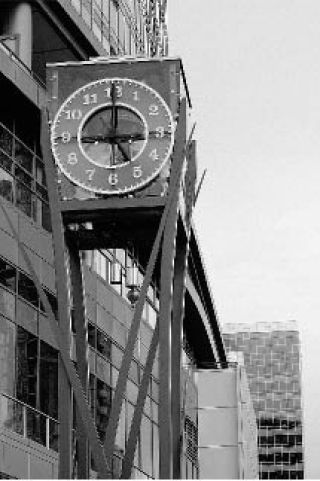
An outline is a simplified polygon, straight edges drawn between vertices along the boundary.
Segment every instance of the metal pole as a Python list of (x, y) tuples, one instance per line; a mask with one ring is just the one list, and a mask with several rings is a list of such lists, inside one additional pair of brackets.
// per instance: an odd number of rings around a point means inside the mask
[(191, 147), (188, 153), (188, 164), (185, 179), (185, 192), (186, 232), (180, 223), (178, 231), (177, 240), (176, 255), (174, 269), (173, 306), (172, 347), (171, 355), (172, 359), (172, 402), (171, 406), (172, 412), (173, 459), (173, 479), (181, 479), (181, 466), (182, 444), (181, 440), (183, 435), (181, 421), (181, 371), (182, 367), (181, 360), (183, 344), (182, 346), (183, 323), (185, 303), (186, 277), (189, 248), (190, 226), (196, 178), (195, 149), (195, 143), (191, 142)]
[[(45, 169), (51, 219), (55, 266), (56, 286), (58, 305), (58, 315), (60, 331), (64, 339), (66, 347), (70, 350), (71, 330), (70, 307), (70, 300), (69, 298), (66, 249), (64, 234), (64, 228), (59, 203), (59, 199), (57, 191), (56, 182), (55, 168), (51, 159), (48, 155), (49, 147), (46, 148), (48, 133), (48, 125), (43, 115), (42, 122), (42, 140), (43, 155), (45, 158)], [(72, 471), (72, 413), (71, 388), (69, 380), (64, 367), (60, 351), (59, 355), (58, 372), (59, 379), (58, 388), (59, 441), (59, 479), (70, 479)]]
[[(173, 191), (173, 200), (164, 235), (162, 249), (161, 268), (160, 291), (159, 334), (159, 380), (160, 384), (159, 397), (159, 443), (160, 447), (159, 460), (159, 475), (160, 479), (171, 479), (173, 475), (172, 400), (172, 326), (173, 292), (174, 266), (174, 261), (176, 249), (176, 243), (179, 197), (179, 186)], [(186, 152), (186, 104), (180, 106), (179, 123), (179, 137), (177, 134), (174, 156), (175, 161), (180, 167), (179, 171), (181, 172)]]

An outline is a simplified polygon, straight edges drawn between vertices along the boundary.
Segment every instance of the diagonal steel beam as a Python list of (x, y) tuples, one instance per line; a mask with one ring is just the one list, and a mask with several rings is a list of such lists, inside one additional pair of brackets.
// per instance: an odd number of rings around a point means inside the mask
[[(122, 475), (120, 476), (124, 479), (129, 478), (132, 470), (136, 445), (139, 434), (139, 430), (141, 423), (142, 415), (147, 393), (147, 388), (153, 366), (152, 358), (156, 349), (159, 337), (158, 330), (158, 323), (153, 334), (148, 354), (143, 376), (139, 390), (137, 402), (127, 443), (126, 451), (123, 463)], [(193, 127), (184, 151), (189, 149), (194, 129)], [(190, 200), (185, 202), (188, 207), (192, 197), (188, 195), (185, 197)], [(187, 182), (187, 195), (189, 192), (189, 185)], [(182, 158), (184, 158), (185, 152), (182, 153)]]
[[(171, 354), (172, 344), (172, 320), (174, 269), (174, 261), (176, 254), (177, 223), (179, 212), (179, 203), (180, 183), (172, 191), (173, 199), (163, 236), (163, 240), (161, 258), (160, 291), (159, 332), (159, 431), (159, 479), (172, 479), (173, 475), (173, 448), (172, 425), (171, 396), (172, 392), (172, 358)], [(180, 165), (180, 174), (185, 160), (186, 138), (186, 112), (179, 112), (179, 117), (180, 131), (177, 137), (177, 143), (175, 153)]]
[[(104, 445), (106, 458), (110, 462), (113, 452), (118, 423), (127, 381), (128, 374), (140, 325), (144, 304), (146, 299), (147, 291), (151, 281), (156, 261), (159, 253), (160, 245), (172, 202), (179, 185), (181, 174), (182, 161), (177, 154), (176, 141), (172, 159), (172, 170), (167, 201), (163, 212), (151, 252), (142, 285), (139, 298), (135, 307), (133, 318), (128, 335), (128, 339), (120, 369), (114, 396), (112, 402), (112, 406), (109, 420), (106, 432), (106, 440)], [(183, 99), (180, 106), (181, 112), (185, 117), (186, 107), (186, 100)], [(176, 139), (181, 133), (182, 127), (178, 121)]]
[[(70, 265), (70, 279), (72, 287), (72, 302), (74, 318), (77, 368), (78, 375), (81, 381), (84, 393), (88, 398), (89, 376), (88, 341), (88, 325), (85, 310), (84, 285), (82, 271), (82, 265), (79, 250), (75, 244), (69, 241), (68, 246)], [(81, 423), (76, 423), (77, 451), (77, 479), (89, 479), (89, 448), (87, 435)], [(76, 419), (80, 416), (77, 408)]]
[(147, 395), (150, 378), (159, 341), (159, 321), (158, 319), (152, 336), (141, 382), (139, 390), (133, 417), (132, 420), (124, 459), (122, 468), (121, 479), (130, 479), (134, 460), (137, 440), (139, 433), (144, 405)]
[[(43, 108), (41, 120), (41, 147), (44, 160), (51, 217), (53, 229), (53, 237), (55, 253), (55, 261), (56, 273), (58, 280), (57, 285), (58, 293), (60, 296), (60, 304), (58, 298), (59, 316), (60, 323), (62, 318), (64, 326), (63, 332), (57, 325), (55, 318), (51, 325), (56, 335), (62, 341), (59, 346), (62, 365), (66, 373), (68, 384), (70, 383), (74, 391), (75, 400), (79, 411), (81, 421), (88, 436), (99, 474), (106, 478), (108, 471), (107, 464), (94, 422), (91, 415), (87, 400), (76, 372), (70, 359), (70, 352), (69, 343), (65, 343), (71, 332), (67, 333), (67, 325), (70, 330), (68, 298), (66, 293), (68, 282), (65, 263), (65, 250), (64, 229), (60, 207), (57, 186), (55, 166), (52, 160), (49, 138), (47, 110)], [(69, 436), (65, 429), (63, 435)], [(60, 457), (65, 454), (60, 452)], [(61, 406), (61, 411), (63, 410), (63, 406)], [(59, 386), (61, 381), (59, 378)]]
[(181, 362), (183, 321), (184, 316), (185, 304), (186, 279), (188, 255), (189, 251), (190, 226), (195, 188), (196, 176), (195, 147), (195, 141), (193, 141), (190, 146), (187, 159), (188, 161), (185, 179), (185, 207), (186, 233), (180, 231), (180, 237), (178, 234), (176, 254), (174, 269), (173, 302), (172, 344), (171, 356), (172, 360), (171, 374), (172, 376), (172, 396), (171, 400), (173, 451), (173, 479), (181, 479), (181, 452), (182, 448), (181, 437), (181, 432), (183, 433), (181, 410), (181, 372), (182, 366)]

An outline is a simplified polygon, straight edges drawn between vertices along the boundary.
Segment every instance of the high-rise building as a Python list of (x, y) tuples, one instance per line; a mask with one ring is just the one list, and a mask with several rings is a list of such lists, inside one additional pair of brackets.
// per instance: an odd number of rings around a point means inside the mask
[(260, 479), (303, 479), (304, 473), (303, 448), (303, 420), (302, 405), (300, 337), (296, 322), (292, 321), (282, 322), (247, 324), (228, 323), (223, 326), (224, 340), (227, 350), (234, 351), (242, 351), (250, 388), (251, 396), (256, 415), (259, 437), (259, 473)]
[[(46, 84), (46, 64), (85, 65), (90, 72), (100, 65), (112, 64), (117, 79), (117, 56), (127, 56), (119, 64), (146, 71), (147, 57), (155, 62), (150, 66), (170, 72), (168, 84), (161, 79), (163, 90), (168, 85), (177, 124), (189, 99), (181, 60), (163, 59), (167, 52), (165, 0), (0, 0), (0, 85), (1, 91), (0, 132), (0, 478), (84, 478), (96, 476), (117, 478), (121, 475), (142, 478), (198, 478), (197, 435), (197, 390), (192, 372), (184, 368), (183, 358), (199, 369), (209, 363), (226, 364), (226, 355), (194, 227), (190, 220), (195, 179), (195, 143), (185, 145), (183, 128), (172, 156), (184, 175), (170, 190), (170, 172), (165, 175), (160, 189), (135, 192), (112, 197), (97, 221), (96, 209), (61, 211), (68, 196), (57, 199), (63, 188), (55, 189), (56, 181), (45, 143), (47, 132), (43, 110), (56, 95)], [(131, 158), (123, 145), (145, 140), (146, 135), (162, 138), (172, 134), (156, 123), (153, 131), (147, 131), (142, 115), (129, 107), (116, 108), (114, 82), (110, 88), (110, 100), (98, 110), (113, 119), (112, 129), (99, 136), (87, 135), (87, 148), (105, 141), (112, 154), (117, 150), (121, 162), (130, 165)], [(157, 236), (163, 213), (166, 243), (159, 254), (161, 235)], [(150, 117), (165, 105), (158, 94), (153, 94), (158, 102), (150, 105)], [(66, 130), (55, 141), (67, 144), (73, 136)], [(98, 208), (105, 197), (91, 195), (89, 201)], [(144, 302), (142, 316), (134, 313), (134, 306), (141, 306), (141, 298)], [(155, 148), (150, 151), (151, 162), (157, 163), (158, 154)], [(171, 191), (175, 209), (165, 208)], [(132, 176), (139, 179), (143, 175), (139, 164)], [(116, 134), (118, 119), (123, 129), (121, 140)], [(158, 237), (158, 259), (152, 254), (154, 245)], [(83, 100), (87, 104), (97, 102), (94, 95)], [(69, 110), (71, 120), (81, 114)], [(110, 184), (114, 185), (118, 178), (111, 174)], [(166, 231), (168, 220), (176, 226)], [(158, 81), (153, 70), (148, 78)], [(133, 336), (132, 324), (140, 327)], [(147, 267), (152, 256), (154, 269)], [(138, 130), (126, 130), (129, 124)], [(149, 85), (145, 92), (154, 92)], [(56, 80), (53, 73), (49, 82)]]

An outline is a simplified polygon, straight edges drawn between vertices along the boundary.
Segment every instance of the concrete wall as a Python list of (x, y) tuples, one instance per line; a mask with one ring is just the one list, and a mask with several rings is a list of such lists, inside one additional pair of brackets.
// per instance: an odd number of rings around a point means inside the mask
[(198, 414), (200, 479), (254, 479), (258, 477), (257, 432), (255, 426), (255, 418), (251, 404), (244, 371), (242, 367), (238, 366), (222, 370), (203, 370), (197, 371), (198, 394), (199, 405)]

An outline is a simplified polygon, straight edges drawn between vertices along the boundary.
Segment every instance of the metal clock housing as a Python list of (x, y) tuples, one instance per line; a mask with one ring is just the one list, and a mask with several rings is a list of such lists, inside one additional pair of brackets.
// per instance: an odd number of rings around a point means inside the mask
[(112, 195), (132, 192), (145, 186), (157, 177), (172, 153), (174, 138), (174, 121), (170, 110), (163, 98), (153, 89), (142, 82), (125, 78), (104, 78), (87, 84), (73, 92), (62, 104), (53, 121), (51, 132), (51, 146), (55, 161), (65, 176), (78, 186), (95, 193)]

